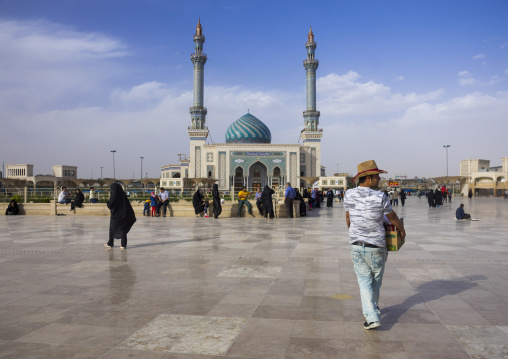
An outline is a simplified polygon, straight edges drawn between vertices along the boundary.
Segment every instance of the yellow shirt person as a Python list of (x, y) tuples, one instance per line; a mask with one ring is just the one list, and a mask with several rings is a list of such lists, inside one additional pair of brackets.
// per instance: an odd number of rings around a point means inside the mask
[(241, 191), (239, 192), (238, 197), (239, 201), (238, 206), (238, 217), (241, 217), (241, 213), (244, 203), (247, 207), (248, 211), (249, 214), (253, 215), (252, 210), (252, 206), (248, 200), (246, 200), (250, 197), (251, 193), (252, 192), (247, 191), (246, 187), (243, 187)]

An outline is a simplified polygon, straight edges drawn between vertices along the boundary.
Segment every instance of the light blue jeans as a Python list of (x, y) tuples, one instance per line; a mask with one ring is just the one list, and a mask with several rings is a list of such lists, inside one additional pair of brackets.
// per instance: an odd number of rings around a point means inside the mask
[(388, 253), (386, 247), (382, 248), (372, 248), (361, 245), (350, 245), (351, 255), (358, 281), (360, 290), (363, 314), (367, 322), (380, 322), (380, 312), (378, 306), (381, 285)]

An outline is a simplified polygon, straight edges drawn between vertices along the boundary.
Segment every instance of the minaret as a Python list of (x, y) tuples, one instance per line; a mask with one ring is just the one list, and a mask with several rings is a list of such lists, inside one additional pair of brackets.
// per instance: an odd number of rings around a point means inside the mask
[(301, 133), (301, 135), (304, 145), (310, 147), (310, 171), (305, 175), (310, 176), (320, 176), (321, 169), (320, 160), (320, 143), (323, 133), (321, 129), (318, 129), (320, 112), (316, 110), (316, 71), (319, 65), (319, 61), (315, 57), (315, 50), (317, 45), (314, 39), (314, 35), (311, 27), (310, 29), (307, 41), (305, 45), (307, 50), (307, 58), (303, 63), (306, 73), (306, 111), (303, 112), (304, 122), (304, 128)]
[(204, 66), (207, 60), (207, 56), (203, 52), (203, 44), (205, 40), (200, 22), (199, 19), (193, 39), (195, 46), (195, 52), (190, 56), (194, 67), (193, 74), (194, 83), (193, 90), (193, 105), (190, 109), (191, 119), (191, 126), (187, 127), (190, 138), (190, 160), (189, 177), (201, 177), (201, 164), (202, 148), (206, 143), (206, 139), (209, 133), (207, 127), (205, 126), (207, 110), (203, 105), (204, 93)]

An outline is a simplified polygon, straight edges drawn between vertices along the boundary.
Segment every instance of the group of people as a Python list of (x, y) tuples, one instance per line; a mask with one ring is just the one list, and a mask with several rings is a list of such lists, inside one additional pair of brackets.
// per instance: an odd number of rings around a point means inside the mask
[[(208, 210), (209, 212), (210, 203), (209, 198), (207, 194), (202, 194), (200, 189), (197, 189), (193, 196), (193, 205), (196, 217), (200, 217), (202, 213), (205, 217), (209, 217)], [(222, 208), (220, 196), (217, 184), (214, 184), (212, 190), (212, 205), (213, 217), (217, 219), (222, 212)]]
[(429, 189), (431, 190), (427, 191), (426, 196), (428, 201), (429, 207), (438, 207), (443, 205), (443, 203), (447, 202), (451, 203), (452, 201), (452, 193), (450, 190), (443, 186), (442, 188), (436, 188), (435, 190)]
[(82, 207), (85, 200), (84, 195), (81, 190), (77, 187), (76, 192), (74, 198), (72, 198), (71, 194), (68, 192), (66, 187), (62, 187), (62, 191), (60, 193), (58, 197), (58, 203), (63, 204), (69, 204), (70, 202), (71, 206), (70, 211), (74, 211), (76, 207), (80, 208)]
[[(275, 192), (275, 190), (267, 185), (263, 189), (262, 191), (260, 187), (256, 191), (255, 196), (256, 204), (259, 214), (266, 218), (273, 219), (275, 217), (272, 197)], [(241, 217), (242, 209), (244, 205), (247, 207), (247, 210), (250, 215), (253, 215), (252, 206), (248, 199), (251, 197), (251, 193), (244, 186), (238, 195), (238, 217)], [(292, 207), (291, 209), (291, 218), (292, 216)], [(295, 195), (290, 198), (294, 199)]]

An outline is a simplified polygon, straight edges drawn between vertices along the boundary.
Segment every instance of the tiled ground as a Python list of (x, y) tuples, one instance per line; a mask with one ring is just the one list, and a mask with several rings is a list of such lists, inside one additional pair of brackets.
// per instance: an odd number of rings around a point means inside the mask
[(381, 297), (382, 327), (371, 331), (363, 330), (358, 286), (349, 255), (343, 208), (336, 203), (334, 208), (311, 212), (311, 218), (268, 220), (254, 218), (139, 218), (130, 235), (127, 251), (103, 248), (108, 230), (108, 218), (101, 217), (0, 216), (0, 358), (162, 358), (167, 359), (244, 358), (281, 359), (312, 358), (388, 358), (393, 359), (434, 358), (508, 358), (508, 200), (482, 198), (466, 201), (466, 210), (482, 221), (459, 223), (453, 219), (457, 203), (429, 210), (424, 199), (409, 198), (405, 207), (395, 208), (405, 220), (408, 238), (401, 251), (389, 255)]

